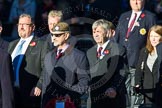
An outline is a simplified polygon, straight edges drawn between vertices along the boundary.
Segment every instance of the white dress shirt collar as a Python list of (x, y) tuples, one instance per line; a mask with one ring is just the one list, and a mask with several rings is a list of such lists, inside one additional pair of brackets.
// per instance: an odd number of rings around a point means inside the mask
[(97, 52), (101, 46), (102, 47), (100, 59), (101, 59), (106, 55), (102, 53), (104, 52), (104, 51), (110, 41), (111, 40), (106, 41), (102, 46), (98, 45), (97, 46)]

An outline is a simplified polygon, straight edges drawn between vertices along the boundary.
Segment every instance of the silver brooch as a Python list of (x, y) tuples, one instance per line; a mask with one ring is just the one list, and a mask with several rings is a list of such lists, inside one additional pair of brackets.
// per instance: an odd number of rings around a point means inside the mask
[(59, 28), (58, 25), (57, 27), (56, 25), (55, 30), (57, 30), (58, 32)]

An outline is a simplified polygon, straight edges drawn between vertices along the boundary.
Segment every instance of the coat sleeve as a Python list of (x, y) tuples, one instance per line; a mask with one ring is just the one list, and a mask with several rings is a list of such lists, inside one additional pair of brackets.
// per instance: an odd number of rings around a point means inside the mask
[(12, 77), (11, 73), (13, 73), (12, 66), (11, 58), (9, 54), (5, 54), (5, 55), (2, 59), (1, 57), (2, 62), (1, 81), (2, 97), (2, 108), (13, 108), (14, 102), (13, 90), (12, 81)]
[(115, 75), (113, 79), (112, 89), (113, 87), (117, 92), (121, 92), (123, 89), (124, 88), (126, 79), (128, 75), (129, 70), (128, 69), (128, 64), (126, 56), (125, 48), (120, 46), (118, 46), (119, 48), (119, 53), (118, 57), (115, 57), (114, 62), (114, 66), (116, 63), (116, 67), (117, 66), (115, 71)]
[(146, 52), (145, 48), (141, 50), (138, 61), (136, 68), (135, 75), (135, 85), (140, 85), (141, 87), (142, 82), (143, 74), (145, 62), (144, 57), (145, 52)]
[(121, 27), (121, 24), (122, 14), (121, 17), (119, 19), (118, 24), (116, 28), (114, 38), (117, 43), (119, 43), (120, 35), (121, 30), (120, 32), (121, 28), (120, 30)]
[(42, 45), (41, 56), (41, 62), (40, 60), (41, 64), (41, 71), (42, 69), (38, 82), (37, 83), (37, 87), (40, 89), (42, 89), (42, 84), (43, 80), (42, 75), (43, 75), (42, 71), (43, 73), (44, 64), (44, 60), (45, 56), (49, 50), (48, 47), (48, 45), (46, 41), (42, 41)]
[(79, 93), (82, 94), (88, 89), (88, 83), (90, 79), (89, 75), (88, 66), (88, 62), (86, 56), (85, 55), (81, 57), (80, 57), (79, 61), (77, 60), (76, 62), (79, 62), (76, 64), (78, 64), (76, 72), (77, 74), (78, 83), (72, 86), (72, 88), (74, 91)]

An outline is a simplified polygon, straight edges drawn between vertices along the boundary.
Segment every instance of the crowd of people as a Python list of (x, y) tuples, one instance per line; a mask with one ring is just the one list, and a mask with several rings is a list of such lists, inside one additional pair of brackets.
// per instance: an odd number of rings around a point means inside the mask
[[(65, 13), (60, 9), (68, 3), (64, 3), (61, 5), (56, 5), (50, 0), (43, 0), (46, 5), (43, 9), (46, 10), (42, 15), (40, 25), (46, 23), (48, 30), (44, 32), (48, 34), (40, 35), (36, 30), (36, 23), (35, 18), (36, 12), (35, 5), (36, 5), (34, 0), (15, 0), (11, 7), (12, 12), (9, 16), (9, 21), (14, 24), (14, 28), (11, 34), (15, 37), (9, 43), (0, 36), (0, 57), (1, 61), (0, 66), (0, 107), (5, 108), (82, 108), (82, 96), (86, 95), (86, 108), (135, 108), (137, 105), (146, 108), (162, 108), (162, 65), (162, 25), (157, 23), (157, 16), (153, 13), (145, 9), (145, 6), (148, 0), (129, 0), (131, 10), (128, 11), (121, 14), (116, 28), (112, 22), (102, 18), (94, 20), (91, 26), (93, 45), (85, 50), (78, 49), (77, 43), (79, 42), (77, 37), (72, 35), (72, 32), (70, 24), (64, 20)], [(0, 34), (5, 29), (3, 29), (3, 19), (0, 23)], [(136, 103), (140, 94), (141, 103)], [(95, 2), (90, 0), (89, 3)], [(57, 6), (61, 8), (58, 10)], [(18, 3), (20, 7), (18, 9)]]
[[(97, 20), (97, 19), (102, 18), (112, 21), (115, 25), (117, 24), (119, 16), (121, 13), (126, 11), (130, 9), (129, 2), (129, 0), (116, 0), (112, 1), (98, 0), (76, 0), (78, 1), (72, 0), (23, 0), (0, 0), (0, 18), (2, 21), (4, 28), (5, 28), (2, 34), (10, 41), (15, 39), (18, 38), (17, 25), (16, 26), (18, 19), (19, 15), (23, 13), (27, 13), (31, 15), (34, 20), (36, 27), (36, 32), (41, 36), (49, 32), (47, 22), (47, 17), (50, 10), (54, 10), (55, 9), (59, 10), (63, 10), (64, 16), (64, 20), (75, 17), (86, 17)], [(159, 21), (161, 18), (161, 13), (162, 15), (161, 8), (161, 0), (146, 0), (146, 9), (147, 9), (157, 14)], [(74, 32), (76, 31), (72, 31), (72, 33)]]

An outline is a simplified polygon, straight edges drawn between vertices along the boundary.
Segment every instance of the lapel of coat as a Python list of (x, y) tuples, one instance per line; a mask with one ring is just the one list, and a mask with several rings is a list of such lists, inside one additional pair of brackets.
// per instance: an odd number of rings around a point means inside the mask
[(56, 58), (57, 50), (57, 48), (54, 48), (51, 55), (52, 59), (51, 57), (51, 62), (53, 66), (53, 69), (55, 67), (58, 61)]
[[(158, 59), (156, 59), (154, 63), (152, 68), (152, 72), (155, 77), (156, 75), (158, 80), (159, 73), (157, 72), (158, 66)], [(148, 68), (150, 72), (151, 72), (149, 68), (148, 67), (147, 63), (147, 59), (149, 54), (148, 50), (146, 49), (142, 56), (143, 56), (144, 67), (145, 66), (147, 66), (147, 68)], [(143, 70), (143, 72), (144, 72), (144, 71)], [(155, 78), (155, 80), (156, 80), (156, 79)]]
[(70, 45), (65, 51), (63, 55), (64, 57), (70, 54), (72, 51), (74, 47)]
[(51, 34), (48, 34), (47, 37), (47, 42), (51, 43), (52, 42), (51, 38)]
[[(65, 56), (69, 56), (72, 52), (72, 50), (75, 48), (71, 45), (69, 45), (69, 46), (65, 51), (64, 53), (63, 51), (62, 57), (61, 55), (60, 59), (56, 60), (56, 62), (63, 61), (68, 57)], [(54, 51), (57, 52), (57, 51), (58, 50)], [(57, 54), (53, 55), (56, 56), (56, 55)]]
[(153, 69), (152, 70), (153, 74), (158, 76), (158, 70), (157, 72), (158, 66), (158, 59), (156, 59), (153, 65)]
[[(111, 57), (111, 51), (112, 45), (110, 40), (103, 52), (104, 56), (101, 60), (103, 59), (107, 59)], [(106, 53), (107, 52), (109, 53)]]
[[(106, 50), (110, 52), (106, 54), (105, 55), (102, 59), (98, 59), (97, 61), (97, 58), (95, 62), (93, 62), (93, 58), (91, 58), (92, 60), (91, 64), (92, 63), (90, 71), (91, 69), (92, 73), (91, 75), (92, 79), (94, 77), (104, 75), (103, 80), (107, 81), (108, 80), (111, 78), (115, 71), (114, 72), (115, 67), (114, 69), (114, 63), (110, 63), (110, 66), (109, 64), (108, 66), (109, 63), (107, 63), (112, 61), (109, 61), (112, 56), (113, 58), (113, 52), (114, 52), (112, 48), (113, 47), (112, 44), (113, 46), (112, 42), (109, 42), (105, 49), (106, 52)], [(116, 62), (117, 61), (113, 61), (117, 66), (118, 61)], [(106, 67), (102, 65), (105, 65), (105, 61), (107, 65), (106, 64)], [(106, 69), (106, 70), (104, 69), (105, 67)], [(102, 69), (104, 70), (99, 70)], [(106, 74), (106, 79), (105, 77)], [(94, 53), (93, 55), (95, 55)], [(96, 71), (98, 72), (95, 72)]]
[(117, 70), (118, 72), (119, 70), (119, 68), (117, 68), (119, 64), (119, 62), (122, 62), (120, 61), (119, 61), (119, 57), (120, 53), (119, 50), (121, 49), (118, 49), (117, 44), (115, 44), (110, 41), (107, 46), (106, 49), (107, 50), (110, 52), (108, 54), (104, 56), (104, 58), (100, 60), (105, 60), (107, 63), (107, 70), (103, 78), (103, 80), (104, 78), (106, 82), (110, 80)]
[(145, 22), (145, 21), (146, 17), (145, 19), (146, 15), (146, 12), (144, 11), (142, 11), (137, 21), (138, 21), (140, 25), (144, 22)]
[[(98, 59), (97, 62), (102, 62), (104, 60), (108, 60), (111, 56), (111, 46), (112, 48), (111, 43), (110, 41), (104, 50), (103, 53), (104, 55), (102, 59)], [(106, 51), (110, 52), (107, 54), (104, 52)]]
[(146, 14), (145, 11), (142, 11), (139, 17), (135, 23), (139, 23), (139, 26), (135, 25), (137, 26), (134, 26), (134, 28), (132, 32), (132, 33), (136, 31), (139, 31), (140, 27), (143, 27), (141, 26), (145, 24), (142, 24), (145, 22), (145, 18)]
[(94, 64), (94, 65), (98, 62), (97, 55), (97, 45), (95, 45), (92, 49), (89, 55), (91, 56), (89, 56), (91, 61), (93, 62), (90, 62)]
[(128, 30), (124, 28), (128, 28), (129, 21), (131, 16), (132, 11), (130, 11), (125, 15), (124, 19), (124, 23), (123, 21), (122, 23), (124, 27), (123, 29), (127, 30), (126, 31)]
[[(49, 75), (50, 77), (56, 65), (56, 61), (55, 56), (56, 58), (56, 53), (55, 49), (46, 54), (44, 61), (46, 70)], [(49, 80), (49, 79), (48, 78), (48, 80)]]
[(18, 39), (10, 43), (8, 50), (9, 54), (10, 53), (11, 55), (14, 50), (16, 46), (20, 39)]
[[(147, 49), (145, 48), (142, 54), (143, 55), (140, 55), (142, 60), (140, 61), (144, 62), (144, 66), (143, 66), (144, 68), (147, 64), (146, 65), (147, 61), (148, 55), (149, 54)], [(141, 65), (142, 65), (142, 64), (141, 63)], [(141, 67), (141, 69), (142, 69), (142, 68)]]
[(52, 42), (51, 35), (52, 34), (48, 34), (47, 39), (47, 40), (49, 47), (50, 50), (54, 49), (54, 46)]
[(51, 63), (52, 63), (54, 67), (58, 64), (56, 63), (60, 61), (60, 60), (64, 60), (66, 56), (68, 56), (71, 52), (73, 48), (73, 46), (69, 46), (65, 51), (62, 56), (63, 57), (60, 57), (57, 61), (56, 57), (57, 53), (57, 47), (54, 48), (51, 55), (52, 56)]
[[(35, 35), (29, 44), (25, 54), (25, 56), (29, 56), (31, 54), (32, 50), (36, 48), (39, 44), (39, 43), (38, 39)], [(31, 45), (34, 43), (35, 41), (35, 45)]]
[[(95, 47), (93, 52), (94, 52), (92, 55), (92, 59), (96, 60), (95, 61), (94, 63), (96, 64), (100, 62), (102, 62), (102, 60), (108, 60), (111, 56), (111, 46), (112, 48), (111, 43), (110, 41), (104, 50), (103, 53), (104, 55), (102, 59), (98, 59), (96, 53), (97, 55), (97, 46), (96, 44), (96, 49)], [(106, 51), (110, 52), (107, 54), (104, 52)]]

